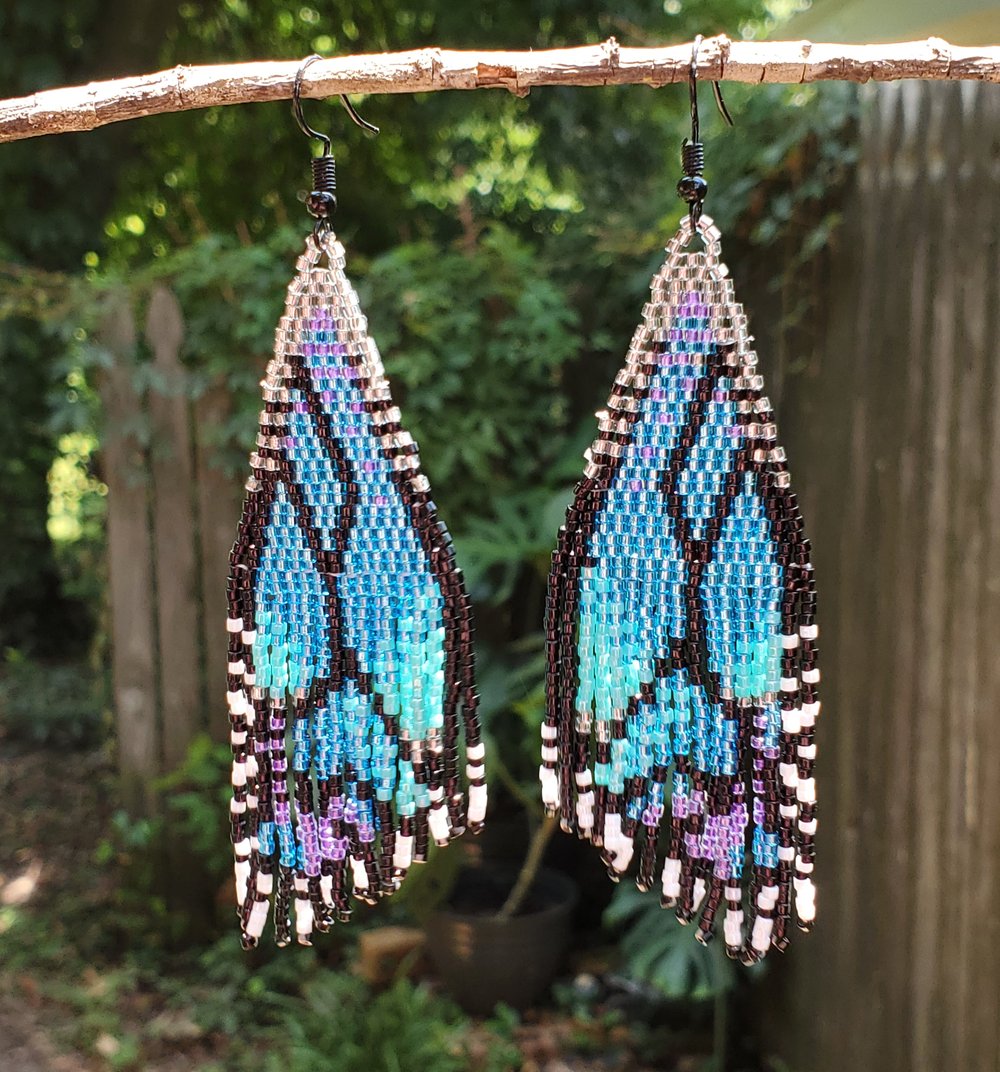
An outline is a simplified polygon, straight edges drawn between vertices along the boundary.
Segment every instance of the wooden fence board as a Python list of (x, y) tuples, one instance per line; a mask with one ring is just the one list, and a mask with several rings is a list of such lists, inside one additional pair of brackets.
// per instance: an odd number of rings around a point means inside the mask
[(151, 291), (144, 333), (152, 355), (153, 386), (149, 400), (152, 440), (150, 463), (153, 493), (153, 543), (158, 624), (159, 674), (163, 724), (162, 752), (166, 770), (171, 770), (182, 764), (191, 740), (203, 727), (197, 569), (193, 505), (190, 406), (185, 372), (179, 357), (184, 335), (183, 319), (176, 297), (159, 283)]
[(829, 330), (818, 348), (816, 379), (789, 387), (780, 416), (814, 540), (821, 593), (825, 696), (820, 735), (819, 922), (814, 936), (798, 943), (773, 973), (769, 992), (778, 1001), (768, 1018), (770, 1041), (795, 1071), (996, 1072), (1000, 1065), (1000, 897), (1000, 494), (1000, 379), (997, 342), (1000, 319), (1000, 212), (997, 197), (1000, 98), (988, 89), (903, 84), (871, 91), (861, 134), (863, 160), (828, 279)]
[(225, 681), (228, 641), (224, 626), (226, 614), (226, 592), (230, 553), (240, 515), (242, 488), (241, 481), (221, 469), (213, 434), (228, 418), (230, 411), (229, 393), (222, 384), (208, 391), (197, 400), (194, 410), (197, 453), (197, 494), (201, 572), (202, 610), (202, 643), (205, 654), (206, 678), (206, 694), (203, 702), (209, 714), (209, 732), (215, 740), (228, 741), (229, 723), (220, 704)]
[(126, 294), (115, 300), (103, 324), (102, 340), (112, 356), (113, 366), (100, 378), (99, 389), (104, 412), (103, 467), (109, 502), (107, 532), (113, 661), (112, 672), (119, 763), (126, 803), (138, 810), (150, 810), (153, 801), (152, 782), (159, 772), (159, 732), (157, 708), (154, 609), (152, 594), (153, 556), (150, 535), (147, 474), (144, 448), (135, 434), (136, 423), (142, 416), (142, 401), (134, 386), (136, 325)]

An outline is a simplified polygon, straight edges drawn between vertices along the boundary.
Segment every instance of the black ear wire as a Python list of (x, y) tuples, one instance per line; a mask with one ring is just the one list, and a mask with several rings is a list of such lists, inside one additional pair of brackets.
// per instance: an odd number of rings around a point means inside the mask
[[(312, 127), (306, 122), (302, 106), (301, 93), (303, 77), (308, 65), (323, 58), (316, 53), (304, 59), (296, 74), (293, 87), (292, 112), (298, 127), (306, 136), (321, 142), (323, 146), (322, 154), (312, 160), (313, 188), (306, 200), (308, 211), (317, 221), (317, 229), (328, 224), (328, 220), (336, 210), (336, 167), (330, 138)], [(377, 135), (380, 129), (360, 116), (346, 95), (341, 94), (340, 99), (352, 120), (363, 129)]]
[[(703, 203), (708, 191), (708, 185), (703, 176), (705, 153), (700, 137), (700, 123), (698, 107), (698, 74), (697, 65), (699, 48), (703, 39), (701, 34), (694, 38), (689, 75), (689, 85), (692, 138), (684, 140), (681, 152), (682, 166), (684, 173), (677, 186), (679, 196), (690, 205), (691, 224), (696, 224), (702, 213)], [(712, 84), (716, 105), (725, 122), (731, 127), (734, 123), (723, 98), (719, 82), (713, 80)]]

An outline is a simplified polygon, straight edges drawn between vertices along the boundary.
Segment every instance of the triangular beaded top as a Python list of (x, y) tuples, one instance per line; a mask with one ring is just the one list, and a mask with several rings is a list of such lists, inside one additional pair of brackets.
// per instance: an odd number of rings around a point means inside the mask
[[(704, 215), (695, 228), (686, 217), (670, 245), (613, 390), (553, 558), (547, 607), (548, 705), (543, 730), (541, 779), (545, 804), (569, 828), (602, 847), (613, 876), (624, 872), (636, 855), (640, 889), (661, 884), (663, 900), (684, 923), (698, 917), (698, 937), (709, 940), (721, 902), (726, 901), (724, 932), (728, 952), (749, 961), (785, 944), (793, 902), (801, 926), (813, 920), (814, 724), (818, 712), (814, 583), (809, 548), (744, 316), (720, 256), (720, 233)], [(697, 229), (705, 249), (686, 251)], [(750, 920), (744, 923), (744, 888)]]
[[(310, 237), (291, 284), (263, 385), (264, 404), (243, 513), (232, 556), (229, 589), (229, 700), (234, 752), (232, 820), (238, 902), (246, 945), (260, 938), (273, 892), (278, 944), (291, 938), (290, 901), (295, 900), (295, 929), (300, 941), (349, 913), (351, 895), (368, 902), (395, 890), (412, 862), (425, 859), (430, 837), (440, 844), (483, 822), (487, 800), (478, 723), (469, 603), (446, 529), (438, 519), (413, 439), (401, 426), (380, 357), (344, 268), (344, 249), (329, 230)], [(459, 774), (459, 743), (464, 732), (470, 785), (467, 802)]]

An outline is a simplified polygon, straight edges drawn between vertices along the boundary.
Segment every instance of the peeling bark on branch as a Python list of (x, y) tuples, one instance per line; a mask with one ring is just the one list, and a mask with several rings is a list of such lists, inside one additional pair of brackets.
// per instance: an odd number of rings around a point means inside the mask
[[(535, 86), (647, 84), (655, 87), (686, 80), (692, 51), (690, 43), (654, 48), (623, 48), (612, 38), (602, 44), (533, 52), (452, 51), (430, 48), (416, 51), (339, 57), (313, 62), (303, 80), (303, 97), (325, 97), (340, 93), (417, 93), (444, 90), (503, 89), (524, 96)], [(145, 116), (214, 106), (291, 98), (298, 60), (175, 68), (151, 74), (40, 92), (29, 97), (0, 101), (0, 142), (87, 129)], [(957, 47), (934, 37), (921, 42), (869, 45), (815, 44), (808, 42), (735, 42), (719, 35), (705, 40), (699, 51), (699, 76), (706, 79), (797, 84), (828, 80), (860, 82), (915, 79), (1000, 81), (1000, 47)]]

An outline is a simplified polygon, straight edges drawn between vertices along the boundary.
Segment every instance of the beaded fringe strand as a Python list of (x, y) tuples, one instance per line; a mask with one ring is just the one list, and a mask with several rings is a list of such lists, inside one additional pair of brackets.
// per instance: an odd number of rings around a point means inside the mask
[[(552, 560), (546, 618), (548, 676), (540, 774), (544, 804), (566, 829), (600, 846), (615, 881), (637, 856), (638, 888), (650, 890), (659, 874), (663, 902), (684, 924), (697, 919), (697, 938), (708, 942), (724, 901), (724, 939), (729, 954), (749, 962), (786, 945), (792, 912), (805, 930), (814, 921), (815, 721), (819, 710), (814, 581), (810, 550), (745, 321), (720, 255), (720, 234), (704, 214), (695, 225), (686, 216), (671, 243), (605, 411)], [(705, 250), (685, 251), (697, 230)]]
[[(312, 931), (349, 918), (352, 898), (370, 903), (396, 890), (412, 863), (426, 860), (430, 838), (441, 846), (468, 828), (478, 831), (485, 817), (484, 751), (477, 714), (470, 606), (447, 531), (438, 518), (413, 440), (404, 429), (355, 293), (344, 273), (344, 249), (329, 230), (318, 229), (298, 261), (262, 388), (264, 405), (228, 582), (229, 702), (233, 754), (231, 818), (239, 918), (247, 948), (259, 941), (273, 900), (276, 941), (290, 942), (292, 900), (297, 940), (308, 945)], [(460, 777), (459, 742), (464, 732), (468, 799)]]

